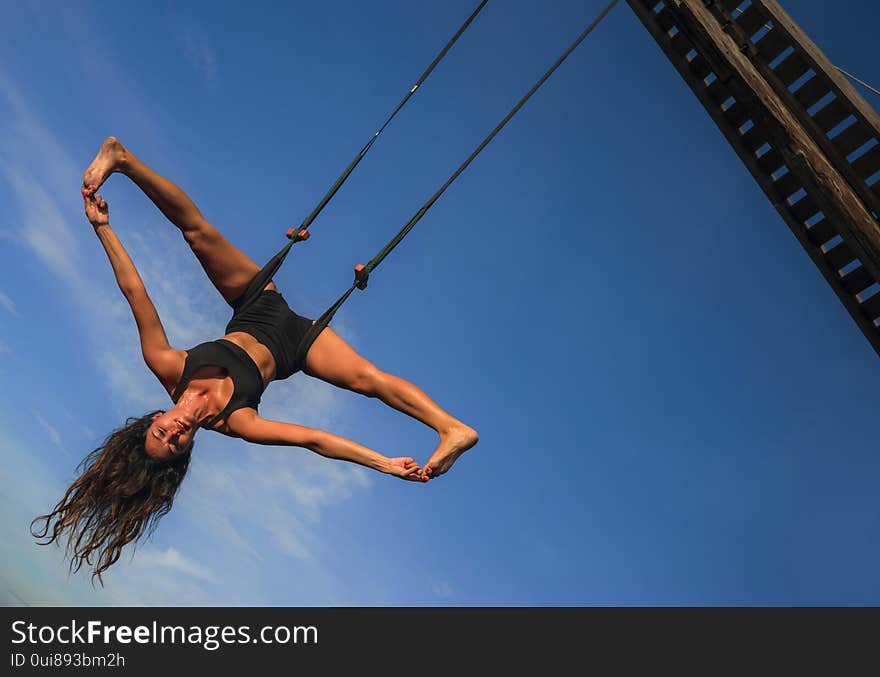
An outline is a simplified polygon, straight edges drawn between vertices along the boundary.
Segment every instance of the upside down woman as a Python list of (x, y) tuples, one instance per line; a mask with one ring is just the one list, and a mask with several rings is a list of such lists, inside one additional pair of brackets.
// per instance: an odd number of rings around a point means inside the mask
[[(76, 571), (85, 563), (93, 565), (97, 577), (118, 559), (123, 547), (154, 528), (159, 518), (168, 512), (188, 466), (196, 435), (201, 428), (258, 444), (300, 446), (327, 457), (356, 463), (407, 480), (425, 482), (446, 473), (460, 456), (478, 441), (477, 433), (439, 407), (424, 391), (406, 380), (380, 370), (359, 355), (329, 327), (322, 330), (309, 346), (300, 344), (313, 322), (292, 312), (272, 281), (259, 278), (260, 267), (223, 237), (181, 189), (142, 163), (115, 138), (109, 137), (85, 173), (82, 192), (86, 214), (108, 256), (118, 284), (131, 309), (138, 329), (143, 359), (169, 395), (175, 406), (130, 419), (84, 459), (81, 473), (51, 512), (36, 519), (43, 525), (33, 533), (47, 544), (66, 537), (71, 568)], [(170, 346), (157, 312), (131, 259), (110, 226), (107, 202), (96, 191), (114, 172), (128, 176), (180, 231), (215, 287), (234, 310), (223, 337), (183, 351)], [(262, 393), (271, 381), (285, 379), (299, 371), (338, 386), (379, 400), (433, 428), (439, 435), (438, 446), (423, 468), (410, 457), (390, 458), (332, 433), (260, 417), (258, 408)]]

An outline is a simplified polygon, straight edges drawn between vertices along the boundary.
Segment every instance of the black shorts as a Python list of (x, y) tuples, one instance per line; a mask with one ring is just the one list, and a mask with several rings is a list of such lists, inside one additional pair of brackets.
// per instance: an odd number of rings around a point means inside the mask
[[(302, 344), (313, 323), (312, 320), (298, 315), (291, 310), (280, 292), (267, 290), (258, 291), (249, 287), (243, 295), (230, 303), (234, 313), (226, 328), (226, 333), (243, 332), (253, 336), (269, 350), (275, 360), (276, 370), (275, 380), (282, 380), (305, 368), (305, 358), (309, 347)], [(251, 284), (257, 283), (265, 286), (265, 282), (256, 278)], [(245, 303), (254, 293), (258, 294), (253, 300)]]

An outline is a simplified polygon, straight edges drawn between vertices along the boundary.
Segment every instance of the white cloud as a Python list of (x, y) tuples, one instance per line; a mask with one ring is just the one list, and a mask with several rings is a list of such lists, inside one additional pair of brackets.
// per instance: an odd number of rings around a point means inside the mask
[[(135, 324), (125, 301), (119, 295), (105, 269), (95, 280), (95, 266), (107, 266), (99, 246), (85, 247), (80, 243), (94, 237), (81, 212), (81, 201), (76, 193), (84, 163), (77, 163), (29, 105), (21, 89), (0, 71), (0, 104), (10, 112), (6, 139), (15, 139), (0, 150), (0, 165), (18, 208), (19, 222), (12, 227), (14, 241), (32, 253), (62, 282), (92, 344), (91, 358), (98, 366), (113, 397), (108, 404), (137, 413), (169, 404), (167, 397), (141, 360)], [(175, 505), (204, 541), (257, 563), (273, 556), (307, 562), (325, 549), (318, 526), (323, 511), (371, 485), (370, 473), (362, 467), (322, 458), (303, 449), (260, 447), (206, 433), (200, 433), (191, 469)], [(120, 235), (139, 269), (174, 346), (187, 347), (220, 335), (230, 313), (175, 229), (166, 223), (129, 224)], [(154, 603), (208, 600), (212, 597), (200, 584), (217, 584), (217, 574), (175, 549), (140, 548), (132, 561), (120, 561), (108, 574), (108, 592), (89, 593), (121, 603)], [(335, 388), (302, 375), (272, 385), (263, 398), (263, 416), (333, 430), (343, 419), (343, 399)], [(209, 72), (215, 66), (209, 42), (194, 38), (195, 59)], [(62, 446), (61, 435), (41, 415), (33, 414), (55, 445)], [(43, 554), (40, 565), (48, 572), (58, 562)], [(15, 552), (24, 562), (36, 556), (18, 548)], [(64, 591), (63, 581), (54, 589)]]
[(71, 230), (67, 225), (53, 197), (36, 176), (32, 175), (22, 168), (11, 165), (5, 165), (2, 170), (18, 203), (21, 222), (19, 236), (44, 262), (52, 271), (66, 282), (78, 288), (83, 287), (84, 283), (78, 264), (78, 243)]
[(162, 550), (148, 545), (131, 550), (104, 575), (105, 587), (95, 593), (113, 603), (125, 605), (204, 604), (211, 599), (211, 588), (220, 584), (218, 577), (210, 568), (184, 555), (172, 547)]
[(64, 449), (60, 435), (57, 430), (44, 419), (40, 414), (33, 412), (34, 417), (53, 443), (60, 448)]
[[(164, 550), (142, 549), (138, 554), (138, 562), (139, 568), (148, 569), (167, 569), (177, 573), (181, 573), (206, 582), (217, 583), (217, 576), (207, 567), (197, 563), (183, 555), (174, 548), (170, 547)], [(169, 573), (158, 572), (158, 576), (165, 576)]]
[(81, 182), (81, 171), (56, 138), (40, 121), (26, 100), (23, 90), (15, 84), (2, 68), (0, 68), (0, 107), (8, 109), (4, 121), (4, 132), (3, 144), (0, 148), (0, 157), (7, 168), (14, 164), (31, 174), (41, 176), (46, 184), (56, 186), (65, 186), (64, 194), (72, 193), (75, 197), (77, 187)]
[(8, 295), (0, 291), (0, 304), (9, 312), (15, 316), (18, 316), (15, 303)]
[(262, 447), (236, 442), (235, 461), (228, 461), (217, 448), (205, 449), (198, 439), (192, 467), (186, 482), (186, 494), (179, 502), (192, 521), (199, 524), (203, 533), (209, 533), (219, 541), (258, 561), (263, 559), (264, 544), (267, 538), (287, 557), (304, 560), (312, 558), (316, 527), (320, 521), (322, 509), (350, 498), (355, 490), (368, 486), (370, 482), (363, 468), (319, 457), (307, 450), (292, 448)]

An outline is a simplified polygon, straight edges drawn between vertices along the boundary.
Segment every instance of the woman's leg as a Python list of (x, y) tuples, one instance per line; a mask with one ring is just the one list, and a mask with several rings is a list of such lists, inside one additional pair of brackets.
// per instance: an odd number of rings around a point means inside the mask
[(132, 179), (172, 223), (179, 228), (211, 281), (225, 299), (231, 301), (239, 297), (260, 268), (255, 262), (229, 242), (210, 224), (206, 221), (194, 203), (179, 187), (144, 164), (113, 137), (108, 137), (102, 144), (100, 151), (84, 174), (83, 187), (97, 189), (114, 172), (122, 173)]
[(428, 477), (436, 477), (448, 471), (460, 455), (476, 444), (478, 437), (476, 431), (454, 418), (433, 401), (425, 392), (411, 382), (380, 370), (362, 357), (346, 342), (328, 327), (322, 331), (309, 350), (306, 360), (306, 368), (308, 373), (331, 384), (368, 396), (373, 397), (431, 427), (439, 434), (440, 441), (434, 453), (423, 468)]

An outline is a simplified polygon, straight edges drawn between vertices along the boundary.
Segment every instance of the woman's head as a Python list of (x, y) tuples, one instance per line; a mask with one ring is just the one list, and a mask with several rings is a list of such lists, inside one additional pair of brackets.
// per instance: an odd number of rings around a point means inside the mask
[[(192, 445), (166, 459), (157, 459), (147, 453), (145, 446), (149, 430), (163, 412), (152, 412), (137, 418), (129, 418), (123, 426), (111, 433), (101, 445), (85, 457), (79, 466), (80, 474), (51, 512), (35, 519), (31, 526), (32, 534), (46, 545), (52, 542), (60, 542), (66, 534), (66, 547), (72, 571), (78, 571), (84, 563), (94, 567), (92, 576), (101, 580), (101, 574), (119, 559), (123, 546), (154, 530), (159, 519), (168, 512), (189, 465)], [(34, 527), (42, 521), (41, 529)]]
[(199, 428), (190, 415), (177, 407), (167, 411), (157, 411), (150, 415), (149, 426), (146, 431), (144, 442), (144, 450), (150, 457), (158, 461), (170, 460), (191, 451), (195, 434)]

